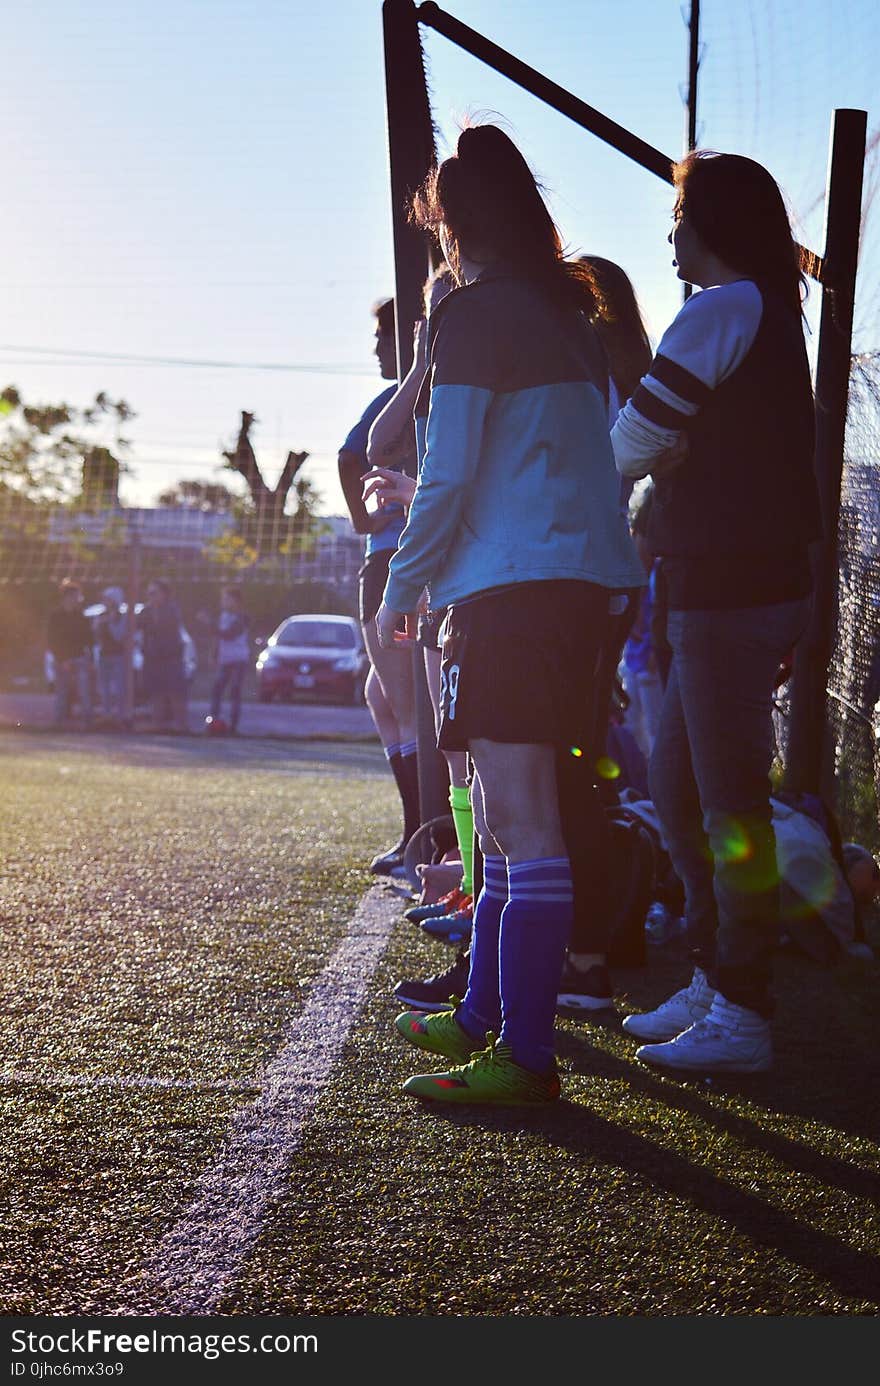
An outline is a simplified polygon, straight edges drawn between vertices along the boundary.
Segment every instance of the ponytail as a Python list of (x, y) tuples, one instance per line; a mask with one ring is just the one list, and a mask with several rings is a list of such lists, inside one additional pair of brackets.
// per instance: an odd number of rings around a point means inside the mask
[(441, 227), (445, 229), (450, 266), (456, 278), (460, 279), (461, 246), (509, 266), (515, 271), (540, 283), (557, 302), (577, 308), (591, 318), (604, 316), (603, 297), (589, 263), (565, 260), (560, 234), (541, 195), (540, 188), (520, 151), (500, 128), (491, 124), (466, 127), (460, 134), (455, 154), (433, 169), (411, 200), (410, 220), (418, 227), (438, 235)]

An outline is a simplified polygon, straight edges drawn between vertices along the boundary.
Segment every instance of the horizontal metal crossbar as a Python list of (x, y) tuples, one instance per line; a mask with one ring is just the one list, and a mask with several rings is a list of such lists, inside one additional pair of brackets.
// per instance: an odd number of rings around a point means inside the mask
[[(443, 10), (432, 0), (427, 0), (415, 9), (418, 21), (442, 34), (452, 42), (516, 83), (647, 170), (671, 184), (674, 160), (491, 41)], [(819, 282), (825, 283), (825, 265), (821, 255), (800, 246), (804, 273)]]

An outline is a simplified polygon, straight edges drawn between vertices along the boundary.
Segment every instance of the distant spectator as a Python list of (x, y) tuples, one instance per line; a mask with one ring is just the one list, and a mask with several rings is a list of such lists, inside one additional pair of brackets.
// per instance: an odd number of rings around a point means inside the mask
[(229, 711), (228, 730), (234, 735), (237, 731), (241, 714), (242, 691), (250, 651), (249, 634), (249, 618), (243, 608), (242, 592), (237, 587), (225, 587), (221, 594), (221, 608), (218, 619), (213, 626), (213, 633), (216, 639), (216, 657), (217, 669), (211, 696), (211, 719), (215, 726), (220, 719), (224, 694), (229, 690)]
[(146, 594), (146, 604), (138, 619), (142, 638), (144, 694), (152, 706), (153, 730), (187, 731), (186, 709), (187, 687), (184, 666), (184, 642), (181, 630), (181, 617), (177, 603), (173, 600), (168, 582), (163, 577), (150, 580)]
[(82, 591), (78, 584), (67, 578), (59, 586), (59, 605), (49, 614), (47, 643), (54, 662), (54, 725), (60, 729), (71, 725), (74, 705), (78, 707), (81, 723), (84, 729), (90, 729), (92, 724), (91, 667), (93, 635), (90, 623), (82, 611)]
[(127, 625), (127, 614), (121, 610), (125, 595), (120, 587), (109, 587), (102, 593), (105, 609), (96, 619), (96, 640), (98, 651), (98, 673), (103, 713), (108, 722), (115, 726), (122, 726), (126, 719), (125, 678), (125, 640)]

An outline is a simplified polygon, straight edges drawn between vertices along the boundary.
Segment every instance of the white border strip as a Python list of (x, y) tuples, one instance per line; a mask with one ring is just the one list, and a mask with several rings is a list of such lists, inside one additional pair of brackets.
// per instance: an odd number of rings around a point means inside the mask
[[(400, 903), (375, 887), (360, 901), (346, 935), (311, 988), (302, 1011), (292, 1020), (286, 1044), (260, 1077), (261, 1097), (235, 1115), (227, 1146), (215, 1165), (199, 1176), (190, 1205), (163, 1239), (138, 1276), (154, 1314), (211, 1315), (237, 1277), (259, 1238), (267, 1210), (288, 1192), (288, 1169), (308, 1121), (324, 1091), (363, 1004), (400, 909)], [(142, 1308), (122, 1308), (119, 1313), (144, 1313)], [(137, 1287), (128, 1285), (133, 1299), (138, 1299)]]

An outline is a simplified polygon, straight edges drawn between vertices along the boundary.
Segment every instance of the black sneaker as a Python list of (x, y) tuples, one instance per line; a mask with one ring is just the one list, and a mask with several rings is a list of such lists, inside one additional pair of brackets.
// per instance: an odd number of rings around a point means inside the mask
[(372, 859), (369, 869), (373, 874), (384, 875), (391, 875), (404, 866), (405, 841), (401, 840), (398, 844)]
[(425, 1012), (435, 1012), (449, 1009), (451, 996), (463, 997), (467, 987), (470, 963), (470, 951), (457, 953), (455, 960), (443, 973), (432, 976), (422, 981), (402, 981), (394, 988), (394, 995), (402, 1005)]
[(605, 965), (596, 965), (584, 971), (579, 971), (566, 959), (557, 994), (557, 1009), (595, 1011), (613, 1008), (613, 996), (610, 975)]

